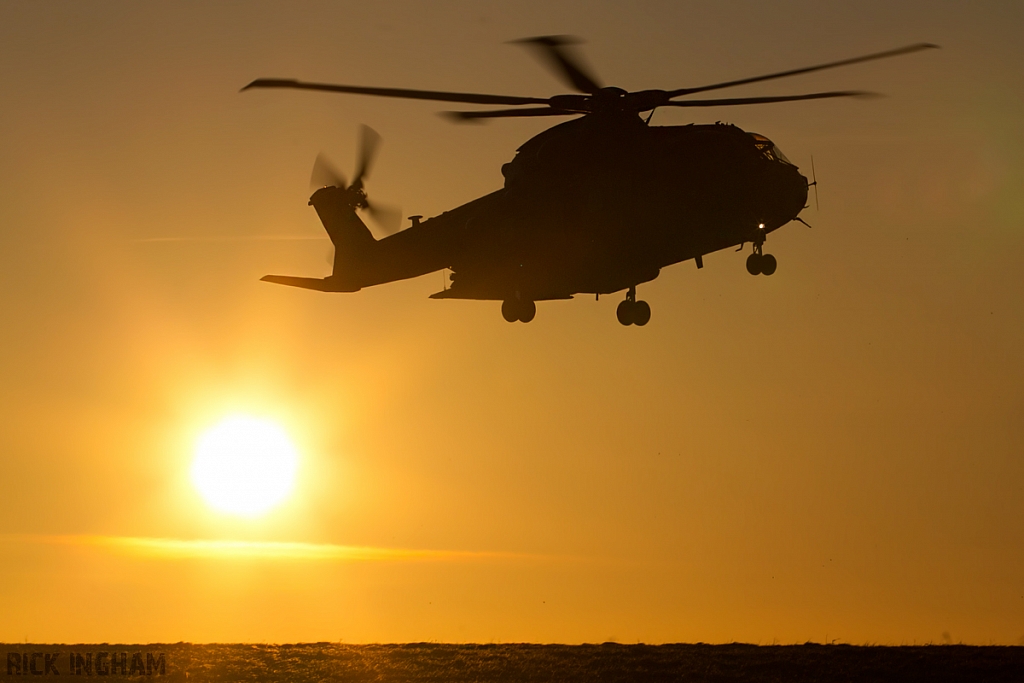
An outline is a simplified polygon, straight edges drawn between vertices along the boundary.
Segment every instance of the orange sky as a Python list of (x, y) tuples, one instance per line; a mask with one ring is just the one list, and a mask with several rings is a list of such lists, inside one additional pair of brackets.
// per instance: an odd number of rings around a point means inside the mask
[[(1013, 3), (731, 2), (23, 3), (0, 1), (0, 452), (4, 456), (0, 506), (0, 641), (580, 641), (921, 642), (1017, 643), (1024, 639), (1024, 288), (1024, 170), (1023, 8)], [(551, 121), (522, 119), (459, 127), (435, 115), (444, 105), (281, 91), (236, 92), (255, 77), (277, 76), (357, 84), (547, 96), (563, 88), (510, 39), (554, 32), (586, 36), (586, 59), (606, 82), (633, 90), (691, 86), (931, 40), (943, 50), (748, 88), (750, 95), (861, 88), (887, 93), (887, 99), (655, 113), (655, 125), (724, 120), (771, 137), (805, 171), (814, 154), (822, 208), (770, 237), (780, 270), (771, 279), (747, 276), (741, 255), (726, 251), (670, 268), (640, 291), (655, 313), (645, 329), (617, 325), (614, 298), (542, 303), (530, 325), (507, 325), (494, 302), (430, 301), (441, 274), (348, 294), (326, 295), (260, 283), (264, 273), (326, 275), (328, 242), (306, 197), (310, 166), (321, 149), (351, 173), (358, 124), (372, 125), (385, 139), (369, 188), (371, 196), (429, 217), (501, 186), (500, 165)], [(281, 423), (302, 454), (296, 495), (264, 518), (234, 521), (207, 508), (187, 479), (194, 443), (202, 431), (230, 413), (250, 413)]]

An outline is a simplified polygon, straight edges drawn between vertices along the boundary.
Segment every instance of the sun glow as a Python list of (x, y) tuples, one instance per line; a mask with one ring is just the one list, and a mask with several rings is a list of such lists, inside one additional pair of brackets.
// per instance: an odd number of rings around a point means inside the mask
[(280, 426), (268, 420), (237, 415), (226, 418), (203, 433), (197, 444), (191, 475), (194, 485), (209, 505), (222, 512), (239, 516), (252, 517), (265, 513), (285, 499), (293, 490), (298, 462), (298, 456), (288, 436)]

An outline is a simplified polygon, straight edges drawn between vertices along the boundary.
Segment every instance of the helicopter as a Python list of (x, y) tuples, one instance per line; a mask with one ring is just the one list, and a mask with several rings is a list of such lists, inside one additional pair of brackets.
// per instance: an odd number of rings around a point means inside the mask
[[(634, 91), (604, 85), (584, 66), (572, 46), (579, 41), (567, 36), (542, 36), (515, 41), (532, 50), (573, 92), (545, 98), (327, 84), (276, 78), (259, 78), (241, 89), (281, 88), (506, 107), (441, 113), (456, 121), (473, 122), (510, 117), (575, 117), (539, 133), (519, 147), (513, 159), (502, 166), (504, 187), (429, 219), (414, 215), (408, 228), (393, 233), (402, 216), (370, 201), (364, 185), (381, 138), (364, 125), (355, 177), (350, 183), (320, 155), (314, 165), (310, 200), (334, 246), (332, 274), (324, 278), (266, 275), (262, 281), (326, 292), (354, 292), (363, 288), (448, 269), (445, 287), (430, 298), (501, 301), (501, 316), (509, 322), (534, 320), (537, 302), (627, 292), (615, 312), (621, 325), (645, 326), (651, 318), (650, 304), (637, 298), (637, 286), (654, 280), (665, 267), (692, 259), (700, 269), (706, 254), (751, 243), (745, 269), (752, 275), (773, 275), (778, 260), (763, 249), (768, 235), (793, 221), (808, 224), (799, 217), (817, 180), (809, 181), (769, 138), (726, 123), (650, 126), (654, 110), (664, 107), (716, 107), (875, 96), (869, 92), (848, 90), (774, 96), (694, 99), (695, 94), (908, 54), (937, 47), (927, 42), (811, 66), (695, 87)], [(357, 212), (363, 211), (394, 234), (376, 239)]]

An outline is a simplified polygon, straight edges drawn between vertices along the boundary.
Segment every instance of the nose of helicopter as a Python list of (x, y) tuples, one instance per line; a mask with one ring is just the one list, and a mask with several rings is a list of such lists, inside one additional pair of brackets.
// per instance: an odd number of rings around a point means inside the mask
[(771, 189), (767, 198), (768, 212), (766, 217), (771, 230), (795, 219), (805, 207), (808, 194), (808, 180), (798, 170), (795, 166), (780, 163), (774, 167), (771, 180), (768, 184)]
[(788, 182), (790, 185), (792, 218), (795, 218), (806, 207), (809, 188), (809, 180), (804, 176), (793, 166), (791, 177)]

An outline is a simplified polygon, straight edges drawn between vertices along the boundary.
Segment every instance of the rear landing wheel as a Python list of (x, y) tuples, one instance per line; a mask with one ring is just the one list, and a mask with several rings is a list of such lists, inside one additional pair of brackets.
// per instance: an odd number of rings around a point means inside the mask
[(618, 320), (622, 325), (627, 326), (631, 325), (644, 326), (649, 322), (651, 315), (651, 309), (648, 303), (644, 301), (636, 299), (635, 287), (631, 287), (627, 293), (626, 299), (619, 304), (616, 310), (616, 315)]
[(651, 309), (648, 303), (642, 300), (638, 300), (633, 304), (632, 317), (633, 324), (640, 326), (644, 326), (650, 321), (651, 313)]
[(531, 300), (508, 299), (502, 302), (501, 311), (502, 315), (505, 320), (510, 323), (519, 321), (527, 323), (533, 320), (536, 314), (536, 304)]
[(528, 323), (533, 320), (536, 314), (536, 304), (531, 300), (519, 301), (519, 320), (524, 323)]
[(621, 325), (628, 326), (633, 324), (633, 313), (634, 307), (633, 303), (628, 300), (623, 300), (618, 306), (616, 310), (616, 316)]
[(501, 306), (501, 312), (504, 319), (508, 322), (512, 323), (518, 321), (519, 315), (517, 304), (518, 302), (512, 299), (504, 300)]

